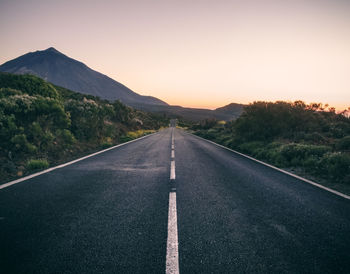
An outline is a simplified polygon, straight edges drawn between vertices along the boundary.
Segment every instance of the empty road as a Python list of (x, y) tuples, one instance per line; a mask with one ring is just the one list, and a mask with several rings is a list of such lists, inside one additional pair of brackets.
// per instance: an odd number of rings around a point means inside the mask
[(175, 128), (169, 128), (152, 135), (16, 184), (0, 189), (0, 273), (350, 273), (350, 200), (299, 180)]

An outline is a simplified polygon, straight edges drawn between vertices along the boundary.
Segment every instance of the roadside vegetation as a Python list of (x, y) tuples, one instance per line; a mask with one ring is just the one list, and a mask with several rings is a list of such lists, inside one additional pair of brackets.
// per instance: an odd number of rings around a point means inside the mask
[(349, 110), (341, 113), (336, 113), (335, 109), (321, 104), (306, 104), (302, 101), (290, 102), (279, 101), (274, 103), (270, 102), (256, 102), (244, 107), (244, 111), (238, 119), (227, 123), (214, 120), (206, 120), (191, 127), (195, 134), (213, 141), (279, 167), (287, 169), (312, 179), (317, 179), (323, 182), (343, 186), (350, 190), (350, 125)]
[(16, 177), (25, 175), (31, 172), (52, 166), (94, 151), (136, 138), (154, 132), (162, 127), (167, 126), (169, 121), (165, 117), (135, 110), (117, 101), (111, 102), (92, 96), (80, 94), (51, 84), (37, 77), (30, 75), (16, 75), (5, 73), (0, 73), (0, 182), (5, 182)]

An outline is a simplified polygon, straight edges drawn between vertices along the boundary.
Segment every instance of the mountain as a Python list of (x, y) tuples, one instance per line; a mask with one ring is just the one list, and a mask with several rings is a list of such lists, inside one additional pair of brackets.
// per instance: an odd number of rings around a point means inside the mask
[(166, 103), (152, 96), (143, 96), (134, 92), (122, 84), (112, 79), (105, 75), (93, 70), (84, 64), (65, 55), (55, 49), (55, 48), (51, 47), (45, 50), (27, 53), (17, 58), (0, 65), (0, 71), (18, 74), (32, 74), (37, 76), (56, 85), (85, 94), (97, 96), (103, 99), (112, 100), (117, 99), (130, 106), (141, 105), (161, 105), (166, 106)]
[(81, 93), (95, 96), (112, 101), (117, 99), (129, 106), (145, 111), (163, 114), (171, 117), (182, 118), (187, 120), (198, 121), (206, 119), (231, 120), (239, 116), (242, 111), (243, 105), (233, 103), (224, 107), (215, 110), (192, 108), (186, 108), (179, 106), (171, 106), (163, 101), (151, 96), (143, 96), (134, 92), (122, 84), (112, 79), (105, 75), (91, 69), (84, 64), (63, 54), (52, 47), (45, 50), (28, 53), (5, 63), (0, 66), (0, 71), (17, 74), (31, 74), (39, 77), (56, 85)]
[(242, 113), (244, 105), (240, 104), (233, 103), (228, 105), (214, 110), (206, 109), (193, 108), (189, 108), (178, 106), (170, 105), (166, 106), (158, 105), (142, 105), (134, 106), (141, 110), (164, 114), (173, 118), (182, 118), (187, 120), (196, 121), (200, 121), (206, 119), (212, 119), (229, 121), (234, 119), (238, 117)]
[(213, 111), (217, 114), (225, 115), (229, 115), (237, 117), (242, 113), (244, 105), (243, 104), (231, 103), (227, 105), (216, 109)]

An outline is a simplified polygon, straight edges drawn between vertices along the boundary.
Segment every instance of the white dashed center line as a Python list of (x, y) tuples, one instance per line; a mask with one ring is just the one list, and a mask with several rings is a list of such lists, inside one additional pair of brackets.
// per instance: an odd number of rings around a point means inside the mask
[[(177, 221), (176, 195), (176, 188), (172, 186), (169, 196), (168, 226), (167, 250), (166, 257), (166, 274), (174, 273), (179, 274), (178, 242)], [(175, 177), (175, 163), (174, 140), (174, 129), (172, 129), (171, 159), (170, 172), (170, 183), (174, 185)]]
[(167, 245), (166, 268), (166, 274), (175, 273), (179, 273), (178, 249), (178, 241), (177, 224), (177, 220), (176, 197), (176, 192), (170, 192), (169, 197), (169, 201), (168, 224), (168, 234)]
[(170, 178), (170, 180), (175, 180), (175, 160), (172, 160), (171, 163)]

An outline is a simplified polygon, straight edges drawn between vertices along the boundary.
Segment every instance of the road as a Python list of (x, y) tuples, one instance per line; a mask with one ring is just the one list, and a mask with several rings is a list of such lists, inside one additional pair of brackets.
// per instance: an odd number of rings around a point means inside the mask
[(229, 151), (178, 129), (168, 128), (155, 134), (19, 183), (0, 189), (0, 273), (214, 273), (350, 273), (350, 200), (321, 189)]

